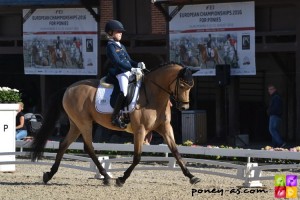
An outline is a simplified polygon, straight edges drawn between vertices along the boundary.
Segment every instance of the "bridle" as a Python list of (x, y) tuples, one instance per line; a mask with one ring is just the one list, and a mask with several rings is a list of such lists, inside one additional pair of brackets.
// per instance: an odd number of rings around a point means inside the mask
[(188, 68), (184, 67), (184, 68), (180, 70), (176, 78), (169, 84), (168, 88), (170, 88), (170, 84), (171, 86), (176, 80), (175, 90), (173, 93), (171, 90), (171, 92), (161, 86), (152, 80), (149, 81), (159, 88), (168, 94), (169, 94), (171, 99), (175, 101), (176, 105), (176, 108), (179, 105), (185, 104), (189, 104), (189, 101), (181, 101), (178, 96), (179, 91), (179, 87), (181, 83), (190, 87), (193, 87), (194, 83), (195, 82), (191, 79), (192, 80), (185, 80), (183, 76), (186, 70), (190, 70)]

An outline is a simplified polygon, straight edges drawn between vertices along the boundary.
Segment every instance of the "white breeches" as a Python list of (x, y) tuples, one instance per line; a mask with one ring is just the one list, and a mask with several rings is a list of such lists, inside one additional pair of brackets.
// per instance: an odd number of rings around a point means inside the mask
[(128, 71), (117, 75), (116, 77), (117, 77), (119, 83), (120, 89), (123, 93), (126, 98), (128, 92), (129, 76), (132, 74), (130, 73), (132, 72)]

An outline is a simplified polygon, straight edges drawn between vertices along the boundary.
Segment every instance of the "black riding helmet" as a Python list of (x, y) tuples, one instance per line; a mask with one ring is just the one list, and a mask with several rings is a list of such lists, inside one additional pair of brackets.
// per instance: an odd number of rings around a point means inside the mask
[(105, 26), (105, 32), (110, 35), (112, 34), (112, 31), (116, 31), (125, 32), (125, 30), (122, 23), (116, 20), (111, 20), (107, 22)]

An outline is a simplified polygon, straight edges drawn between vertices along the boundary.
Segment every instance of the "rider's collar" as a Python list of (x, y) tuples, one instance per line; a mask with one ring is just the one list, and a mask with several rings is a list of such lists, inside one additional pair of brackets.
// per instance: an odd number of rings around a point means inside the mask
[(110, 41), (115, 43), (120, 47), (121, 47), (121, 43), (118, 41), (113, 40), (115, 39), (109, 39)]

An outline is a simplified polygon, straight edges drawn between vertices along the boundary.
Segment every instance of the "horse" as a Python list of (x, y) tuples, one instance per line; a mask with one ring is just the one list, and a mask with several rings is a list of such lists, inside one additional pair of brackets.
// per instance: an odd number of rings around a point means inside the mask
[(103, 178), (104, 185), (110, 185), (110, 177), (97, 159), (92, 144), (92, 124), (95, 122), (109, 129), (120, 131), (126, 131), (133, 134), (134, 142), (134, 146), (133, 161), (129, 168), (125, 171), (123, 176), (116, 179), (116, 186), (122, 187), (136, 166), (140, 163), (144, 138), (150, 131), (155, 131), (161, 135), (176, 159), (184, 175), (190, 179), (190, 183), (193, 184), (199, 183), (200, 179), (191, 174), (187, 168), (179, 152), (174, 139), (173, 129), (170, 123), (171, 119), (170, 97), (176, 102), (176, 108), (180, 110), (185, 110), (189, 108), (189, 93), (194, 84), (191, 69), (175, 63), (166, 63), (148, 72), (143, 78), (143, 83), (139, 93), (139, 98), (136, 106), (133, 112), (129, 113), (130, 122), (125, 130), (112, 125), (111, 120), (112, 114), (96, 112), (95, 105), (95, 96), (99, 82), (99, 79), (91, 79), (83, 80), (74, 83), (64, 90), (59, 91), (52, 99), (49, 107), (49, 111), (44, 116), (44, 122), (40, 130), (32, 144), (32, 161), (36, 160), (42, 153), (47, 140), (52, 133), (55, 127), (55, 123), (59, 116), (60, 110), (64, 110), (69, 118), (70, 128), (64, 140), (60, 143), (58, 152), (54, 163), (49, 172), (44, 173), (42, 181), (46, 184), (50, 180), (58, 170), (63, 155), (71, 143), (73, 142), (81, 135), (84, 144), (84, 148), (94, 162)]
[(57, 62), (60, 61), (61, 63), (61, 67), (66, 66), (67, 64), (67, 57), (66, 53), (64, 49), (61, 49), (61, 57), (58, 56), (54, 46), (52, 46), (48, 45), (47, 49), (48, 49), (50, 57), (51, 57), (51, 61), (52, 65), (55, 65), (53, 66), (57, 67)]
[(200, 55), (202, 59), (202, 61), (206, 66), (207, 68), (207, 62), (209, 61), (213, 61), (215, 66), (215, 64), (222, 64), (223, 62), (222, 58), (219, 55), (218, 51), (216, 47), (212, 49), (211, 58), (208, 54), (206, 46), (203, 44), (198, 44), (198, 47)]
[(37, 65), (48, 66), (49, 64), (48, 59), (43, 56), (43, 54), (42, 49), (40, 49), (35, 45), (33, 45), (32, 48), (32, 60), (35, 65)]
[(180, 45), (179, 48), (179, 52), (180, 62), (186, 65), (195, 67), (198, 66), (199, 66), (199, 62), (197, 58), (191, 55), (189, 55), (188, 49), (184, 46), (186, 45)]

